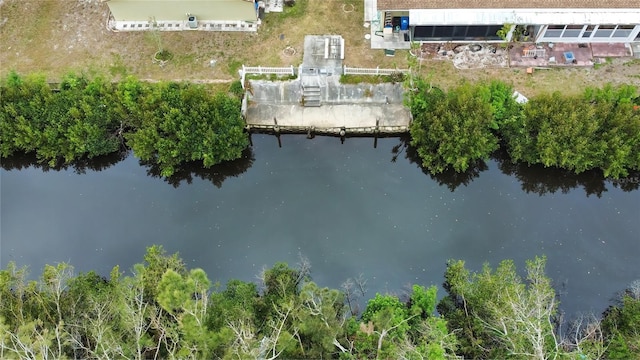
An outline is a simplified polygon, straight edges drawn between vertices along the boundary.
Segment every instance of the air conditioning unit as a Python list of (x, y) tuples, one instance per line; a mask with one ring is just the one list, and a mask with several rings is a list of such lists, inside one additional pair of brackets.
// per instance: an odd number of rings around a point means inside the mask
[(639, 59), (640, 59), (640, 42), (633, 42), (635, 43), (631, 43), (630, 48), (631, 46), (631, 51), (634, 58)]
[(191, 29), (197, 29), (198, 25), (196, 16), (192, 15), (188, 15), (188, 27)]

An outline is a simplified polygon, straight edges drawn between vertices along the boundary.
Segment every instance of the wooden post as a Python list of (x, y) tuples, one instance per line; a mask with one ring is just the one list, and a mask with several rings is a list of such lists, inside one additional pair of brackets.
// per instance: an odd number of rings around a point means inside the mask
[(249, 141), (251, 147), (253, 147), (252, 136), (251, 130), (251, 126), (250, 125), (246, 125), (245, 128), (247, 132)]
[(374, 149), (377, 148), (377, 143), (379, 131), (379, 119), (376, 119), (376, 124), (374, 130)]

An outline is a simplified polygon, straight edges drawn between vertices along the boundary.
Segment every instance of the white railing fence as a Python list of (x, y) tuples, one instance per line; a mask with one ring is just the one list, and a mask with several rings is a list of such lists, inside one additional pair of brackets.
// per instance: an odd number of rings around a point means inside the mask
[(390, 75), (396, 73), (401, 73), (406, 74), (410, 72), (408, 69), (382, 69), (378, 67), (374, 68), (367, 68), (347, 67), (345, 64), (343, 67), (343, 74), (346, 75)]
[(254, 67), (242, 65), (242, 69), (239, 70), (241, 78), (241, 82), (244, 89), (245, 83), (245, 79), (247, 74), (253, 74), (264, 75), (268, 74), (285, 75), (295, 75), (295, 71), (293, 66), (287, 67), (274, 67), (252, 66)]
[(287, 67), (266, 67), (258, 66), (252, 67), (242, 65), (242, 71), (246, 74), (267, 74), (290, 75), (295, 75), (294, 68), (293, 66)]

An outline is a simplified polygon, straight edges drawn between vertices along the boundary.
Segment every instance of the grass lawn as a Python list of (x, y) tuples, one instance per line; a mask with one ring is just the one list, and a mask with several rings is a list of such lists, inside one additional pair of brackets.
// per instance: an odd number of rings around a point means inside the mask
[[(151, 80), (187, 80), (197, 82), (212, 82), (227, 81), (237, 78), (237, 71), (243, 64), (251, 66), (298, 66), (301, 62), (304, 35), (339, 34), (345, 38), (345, 65), (357, 67), (407, 68), (407, 51), (397, 51), (394, 57), (385, 56), (383, 50), (372, 50), (364, 36), (370, 30), (363, 26), (363, 0), (298, 0), (294, 7), (286, 8), (284, 13), (269, 13), (257, 33), (233, 33), (194, 31), (162, 32), (160, 38), (164, 48), (174, 55), (163, 67), (153, 62), (153, 55), (159, 49), (152, 33), (112, 32), (107, 29), (108, 6), (100, 0), (0, 0), (0, 76), (14, 70), (23, 73), (41, 72), (53, 81), (70, 71), (109, 75), (115, 78), (128, 74)], [(557, 69), (527, 74), (525, 69), (509, 68), (458, 70), (449, 61), (429, 60), (423, 62), (422, 73), (431, 75), (435, 84), (447, 88), (466, 80), (475, 81), (502, 79), (527, 96), (546, 91), (579, 92), (587, 85), (596, 86), (605, 82), (640, 84), (640, 62), (627, 59), (614, 59), (610, 63), (594, 68)], [(282, 51), (289, 45), (297, 50), (293, 56)], [(211, 66), (211, 60), (215, 60), (215, 66)]]

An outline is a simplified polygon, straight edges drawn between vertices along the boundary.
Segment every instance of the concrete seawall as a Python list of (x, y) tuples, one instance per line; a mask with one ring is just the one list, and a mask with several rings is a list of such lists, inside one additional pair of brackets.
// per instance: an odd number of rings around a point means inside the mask
[[(245, 114), (247, 130), (280, 133), (292, 132), (341, 135), (352, 134), (364, 135), (389, 134), (398, 134), (407, 132), (411, 121), (410, 111), (403, 105), (404, 92), (401, 84), (339, 84), (339, 76), (316, 76), (288, 81), (264, 81), (250, 80)], [(304, 106), (303, 85), (319, 87), (320, 106), (308, 107)]]
[[(376, 103), (383, 104), (387, 103), (398, 104), (402, 104), (404, 97), (404, 92), (401, 84), (393, 84), (389, 83), (377, 84), (340, 84), (338, 76), (328, 76), (318, 80), (321, 90), (321, 97), (323, 104), (347, 104)], [(250, 101), (260, 104), (299, 104), (302, 96), (302, 83), (300, 79), (295, 80), (281, 81), (249, 80), (252, 91), (249, 95)]]

